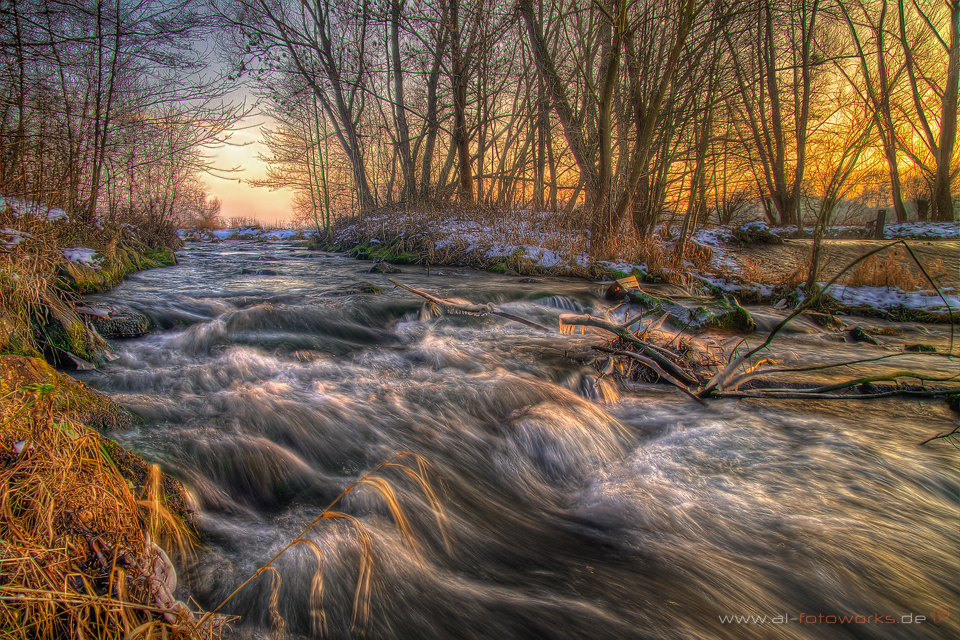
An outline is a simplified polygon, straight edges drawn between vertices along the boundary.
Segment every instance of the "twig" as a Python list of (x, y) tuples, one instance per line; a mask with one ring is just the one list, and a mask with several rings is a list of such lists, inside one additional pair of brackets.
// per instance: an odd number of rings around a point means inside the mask
[(960, 424), (947, 434), (942, 432), (918, 444), (921, 446), (925, 445), (935, 440), (942, 439), (950, 439), (954, 436), (960, 434)]

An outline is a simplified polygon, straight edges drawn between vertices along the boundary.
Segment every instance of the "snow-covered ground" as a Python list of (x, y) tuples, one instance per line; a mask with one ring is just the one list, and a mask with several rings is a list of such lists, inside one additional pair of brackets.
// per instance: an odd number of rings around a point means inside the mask
[(0, 211), (8, 207), (16, 218), (22, 218), (26, 216), (31, 216), (53, 222), (66, 218), (68, 214), (62, 209), (49, 207), (41, 203), (16, 198), (0, 196)]
[(265, 230), (257, 227), (239, 227), (238, 228), (211, 230), (202, 230), (180, 229), (176, 232), (180, 238), (186, 240), (212, 240), (221, 241), (233, 239), (285, 240), (304, 237), (304, 232), (300, 230), (288, 229)]
[(889, 239), (900, 238), (956, 238), (960, 237), (960, 225), (956, 222), (910, 222), (906, 223), (886, 225), (884, 229), (884, 237)]
[(11, 249), (21, 243), (34, 236), (26, 232), (5, 227), (0, 230), (0, 243), (3, 243), (4, 248)]
[(855, 287), (840, 285), (834, 285), (825, 293), (843, 304), (853, 306), (865, 306), (885, 312), (900, 308), (920, 310), (943, 313), (947, 307), (955, 311), (960, 310), (960, 296), (956, 295), (953, 288), (945, 290), (943, 299), (933, 291), (923, 291), (905, 292), (895, 287), (877, 287), (863, 286)]
[(102, 257), (93, 249), (81, 247), (75, 248), (63, 248), (62, 252), (66, 260), (88, 267), (95, 269), (99, 269), (102, 262)]

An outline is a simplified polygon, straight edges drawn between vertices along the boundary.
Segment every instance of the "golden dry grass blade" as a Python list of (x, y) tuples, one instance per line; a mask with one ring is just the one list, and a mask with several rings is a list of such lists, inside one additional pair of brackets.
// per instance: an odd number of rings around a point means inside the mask
[(285, 622), (279, 611), (279, 596), (282, 580), (278, 571), (274, 567), (270, 567), (266, 570), (272, 573), (272, 586), (271, 595), (268, 606), (271, 619), (271, 625), (275, 636), (279, 638), (283, 638), (285, 629)]
[(317, 568), (311, 582), (310, 610), (312, 631), (315, 636), (317, 635), (321, 636), (326, 635), (326, 618), (323, 606), (324, 560), (324, 554), (318, 545), (311, 540), (301, 539), (296, 543), (308, 546), (315, 554), (317, 561)]

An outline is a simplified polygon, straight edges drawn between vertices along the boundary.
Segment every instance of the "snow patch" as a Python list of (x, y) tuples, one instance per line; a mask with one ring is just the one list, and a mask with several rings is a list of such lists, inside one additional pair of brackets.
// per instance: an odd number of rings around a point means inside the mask
[(102, 262), (102, 257), (93, 249), (82, 247), (77, 248), (63, 248), (62, 253), (67, 260), (93, 269), (99, 269)]
[(10, 236), (6, 239), (0, 238), (0, 243), (2, 243), (5, 248), (10, 249), (25, 241), (33, 237), (30, 233), (4, 227), (3, 229), (0, 229), (0, 236)]
[(63, 209), (53, 208), (41, 203), (16, 198), (0, 196), (0, 209), (9, 208), (15, 217), (20, 218), (27, 216), (35, 217), (50, 222), (54, 222), (66, 218), (67, 214)]
[[(834, 285), (825, 293), (844, 304), (854, 306), (867, 306), (882, 311), (888, 311), (898, 308), (903, 308), (936, 312), (945, 312), (947, 308), (944, 304), (944, 300), (934, 292), (926, 291), (905, 292), (897, 287), (874, 287), (864, 286), (856, 287), (841, 285)], [(945, 294), (944, 297), (950, 309), (955, 310), (960, 310), (960, 296)], [(943, 291), (955, 291), (951, 288)]]
[(910, 222), (906, 223), (886, 225), (884, 229), (884, 237), (889, 239), (898, 238), (956, 238), (960, 237), (960, 225), (956, 222)]

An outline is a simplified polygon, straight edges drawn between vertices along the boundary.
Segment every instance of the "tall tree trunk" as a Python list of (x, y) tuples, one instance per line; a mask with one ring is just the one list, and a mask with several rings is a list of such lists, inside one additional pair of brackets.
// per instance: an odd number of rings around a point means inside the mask
[(454, 123), (453, 140), (456, 147), (459, 163), (459, 188), (461, 200), (466, 204), (473, 204), (475, 197), (475, 190), (470, 160), (469, 143), (469, 134), (466, 121), (467, 89), (466, 67), (461, 44), (459, 17), (459, 0), (449, 0), (449, 11), (450, 15), (448, 23), (450, 31), (452, 54), (451, 80), (452, 84), (454, 113)]
[(951, 184), (951, 168), (957, 132), (958, 90), (960, 86), (960, 0), (948, 0), (950, 11), (950, 36), (947, 78), (942, 100), (939, 155), (933, 193), (934, 219), (938, 221), (953, 221), (954, 217)]
[[(432, 68), (428, 77), (427, 89), (426, 137), (422, 162), (420, 189), (421, 200), (431, 198), (432, 165), (439, 128), (439, 112), (438, 89), (439, 79), (442, 67), (442, 59), (446, 43), (446, 29), (442, 29), (439, 37)], [(444, 20), (446, 15), (444, 4)]]
[(400, 40), (399, 35), (402, 4), (401, 0), (391, 0), (391, 39), (394, 85), (394, 111), (399, 140), (399, 150), (401, 169), (404, 181), (403, 199), (408, 203), (415, 202), (417, 194), (414, 160), (411, 153), (409, 130), (406, 115), (406, 108), (404, 100), (403, 77), (400, 52)]

